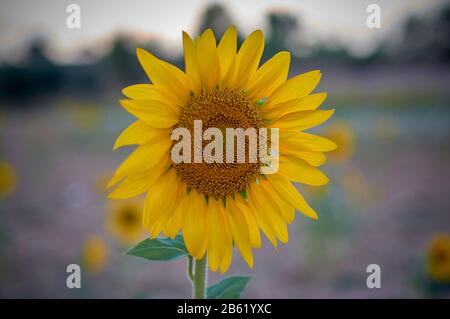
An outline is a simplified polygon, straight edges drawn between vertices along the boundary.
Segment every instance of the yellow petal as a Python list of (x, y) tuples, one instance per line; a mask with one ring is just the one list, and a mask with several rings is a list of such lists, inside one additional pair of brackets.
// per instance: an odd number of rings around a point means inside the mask
[[(282, 217), (279, 215), (280, 211), (280, 207), (278, 205), (273, 199), (267, 188), (263, 186), (265, 184), (269, 182), (264, 179), (260, 181), (259, 185), (255, 184), (251, 188), (251, 195), (252, 193), (251, 201), (256, 205), (254, 206), (258, 209), (257, 218), (261, 222), (260, 226), (265, 225), (265, 227), (269, 227), (270, 229), (281, 242), (286, 243), (288, 240), (288, 233), (286, 224)], [(274, 245), (276, 247), (276, 240)]]
[(305, 151), (293, 151), (286, 148), (282, 148), (280, 145), (280, 152), (281, 156), (288, 155), (301, 159), (313, 166), (319, 166), (325, 163), (326, 159), (326, 157), (323, 153), (319, 152)]
[(197, 50), (197, 54), (200, 74), (203, 89), (209, 91), (215, 88), (218, 84), (220, 77), (220, 70), (218, 57), (217, 53), (216, 42), (214, 35), (211, 29), (207, 29), (201, 36), (198, 42)]
[(175, 237), (181, 229), (182, 225), (182, 219), (184, 208), (181, 204), (183, 202), (184, 198), (188, 196), (187, 188), (185, 184), (179, 181), (178, 190), (175, 196), (176, 196), (175, 202), (176, 204), (172, 214), (164, 227), (164, 233), (166, 237), (175, 238)]
[(237, 31), (236, 27), (232, 26), (232, 27), (228, 28), (224, 34), (218, 46), (217, 51), (219, 61), (221, 78), (224, 79), (230, 69), (231, 64), (233, 63), (236, 56), (237, 46)]
[(325, 93), (318, 93), (314, 94), (310, 94), (305, 97), (298, 99), (291, 100), (283, 103), (265, 105), (260, 109), (265, 118), (274, 121), (286, 114), (301, 111), (314, 110), (318, 108), (323, 102), (326, 98), (327, 94)]
[(222, 238), (221, 242), (222, 246), (221, 249), (222, 255), (222, 259), (220, 263), (220, 271), (223, 275), (230, 266), (232, 259), (232, 254), (233, 246), (232, 237), (229, 226), (229, 221), (225, 209), (222, 209), (218, 211), (219, 213), (219, 218), (221, 222), (222, 226)]
[(161, 175), (164, 172), (160, 169), (154, 169), (154, 168), (147, 171), (132, 175), (126, 177), (108, 196), (108, 198), (117, 199), (124, 199), (134, 197), (139, 195), (149, 190), (149, 189), (153, 184)]
[(267, 183), (261, 183), (260, 185), (262, 188), (265, 194), (273, 199), (276, 203), (283, 217), (286, 222), (291, 223), (294, 221), (295, 215), (295, 209), (287, 202), (275, 191), (270, 183), (266, 182)]
[(257, 99), (269, 97), (273, 92), (277, 88), (286, 81), (289, 69), (290, 60), (290, 56), (289, 52), (282, 51), (278, 53), (260, 67), (255, 74), (249, 81), (248, 93), (250, 97)]
[(272, 244), (273, 246), (277, 247), (277, 242), (275, 234), (271, 226), (268, 222), (265, 217), (267, 209), (270, 209), (267, 204), (263, 200), (263, 196), (256, 183), (251, 185), (248, 189), (249, 189), (249, 204), (255, 213), (254, 215), (257, 222), (259, 226), (263, 232)]
[(162, 87), (165, 91), (174, 93), (178, 101), (178, 105), (185, 105), (189, 95), (188, 84), (184, 73), (176, 67), (171, 64), (157, 58), (152, 54), (142, 49), (138, 48), (136, 51), (138, 59), (144, 70), (149, 78), (155, 86)]
[(137, 120), (129, 126), (120, 134), (115, 143), (113, 150), (115, 150), (123, 146), (138, 144), (143, 144), (153, 138), (165, 138), (170, 136), (171, 131), (168, 129), (156, 129), (151, 127), (141, 120)]
[(312, 71), (298, 75), (290, 79), (273, 92), (267, 103), (265, 107), (269, 107), (272, 105), (289, 101), (290, 100), (298, 99), (306, 96), (313, 91), (320, 81), (321, 75), (320, 71), (316, 70), (317, 71)]
[[(222, 266), (224, 258), (229, 258), (229, 250), (231, 247), (231, 237), (228, 243), (228, 236), (224, 218), (222, 216), (224, 209), (223, 205), (214, 199), (211, 198), (208, 202), (207, 211), (208, 220), (207, 235), (208, 261), (209, 267), (214, 272)], [(227, 261), (226, 259), (222, 268), (226, 266)]]
[(254, 213), (246, 201), (240, 197), (236, 197), (238, 198), (234, 201), (235, 207), (233, 208), (238, 210), (240, 214), (238, 214), (244, 218), (247, 225), (250, 239), (251, 246), (257, 248), (261, 248), (261, 243), (260, 230), (256, 220), (254, 216)]
[(236, 59), (236, 68), (234, 72), (233, 84), (232, 88), (236, 89), (239, 88), (245, 88), (249, 80), (255, 73), (257, 69), (263, 52), (264, 46), (264, 35), (260, 30), (256, 30), (248, 36), (241, 46), (237, 54)]
[(274, 128), (284, 129), (291, 130), (305, 130), (316, 126), (321, 124), (329, 119), (334, 113), (334, 109), (330, 110), (322, 110), (304, 111), (300, 111), (292, 113), (287, 114), (283, 116), (273, 123), (268, 126)]
[(227, 202), (227, 210), (230, 229), (233, 239), (233, 240), (245, 261), (246, 261), (250, 268), (253, 268), (253, 256), (251, 248), (249, 231), (246, 222), (245, 218), (236, 206), (233, 200), (229, 199)]
[(178, 115), (171, 110), (165, 102), (154, 100), (137, 101), (139, 100), (120, 100), (120, 104), (130, 113), (143, 121), (152, 127), (159, 128), (168, 128), (174, 126), (178, 121)]
[(289, 204), (302, 213), (310, 218), (317, 219), (318, 217), (316, 213), (308, 204), (303, 197), (291, 183), (284, 177), (278, 174), (274, 174), (270, 175), (266, 175), (267, 179), (280, 196), (286, 200)]
[(292, 181), (315, 186), (326, 185), (329, 181), (328, 177), (318, 169), (310, 165), (306, 162), (293, 156), (286, 155), (288, 156), (284, 156), (280, 162), (279, 173), (285, 175), (288, 179)]
[(182, 226), (182, 231), (184, 240), (189, 253), (197, 259), (201, 259), (205, 252), (205, 245), (204, 245), (206, 234), (207, 224), (207, 220), (209, 217), (206, 212), (206, 205), (204, 197), (196, 192), (197, 191), (193, 190), (186, 196), (181, 204), (181, 209), (183, 209)]
[[(171, 168), (165, 172), (151, 188), (146, 197), (144, 208), (143, 223), (144, 227), (151, 229), (155, 222), (164, 214), (168, 214), (174, 206), (175, 196), (169, 195), (177, 192), (178, 183), (178, 178), (175, 169)], [(157, 236), (161, 232), (163, 224), (157, 232), (151, 232), (151, 236)]]
[(126, 87), (122, 91), (123, 94), (130, 99), (137, 100), (159, 100), (166, 103), (174, 112), (179, 113), (179, 107), (183, 105), (178, 105), (178, 100), (176, 96), (170, 91), (165, 91), (159, 88), (152, 84), (137, 84)]
[(199, 69), (199, 67), (197, 59), (197, 55), (194, 43), (190, 36), (185, 32), (183, 32), (183, 44), (185, 63), (185, 69), (190, 88), (196, 95), (200, 92), (201, 84)]
[(144, 171), (162, 162), (166, 163), (169, 157), (169, 150), (171, 146), (171, 142), (170, 138), (162, 139), (157, 139), (151, 140), (145, 144), (138, 146), (118, 168), (108, 185), (109, 188), (118, 182), (127, 175)]
[(337, 145), (329, 139), (315, 135), (303, 132), (295, 132), (292, 134), (280, 134), (280, 151), (282, 148), (287, 149), (294, 151), (305, 151), (324, 152), (331, 151), (337, 148)]

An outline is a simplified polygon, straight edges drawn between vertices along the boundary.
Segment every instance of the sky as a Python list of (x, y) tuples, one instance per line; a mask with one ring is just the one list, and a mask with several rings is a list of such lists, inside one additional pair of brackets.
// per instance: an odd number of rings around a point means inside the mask
[[(229, 0), (225, 1), (211, 0), (133, 0), (121, 1), (99, 0), (41, 0), (37, 1), (17, 0), (2, 0), (0, 4), (0, 60), (13, 60), (19, 56), (18, 52), (32, 39), (38, 35), (45, 35), (50, 41), (53, 57), (63, 62), (71, 60), (81, 48), (97, 47), (99, 51), (106, 48), (108, 42), (115, 33), (133, 34), (139, 39), (159, 38), (165, 46), (178, 53), (181, 48), (181, 30), (193, 33), (197, 30), (197, 23), (202, 12), (209, 4), (222, 3), (230, 13), (239, 29), (245, 35), (257, 28), (266, 29), (265, 14), (272, 10), (284, 10), (301, 17), (301, 24), (309, 41), (343, 42), (355, 53), (363, 54), (371, 51), (380, 40), (396, 34), (402, 21), (409, 15), (421, 15), (446, 1), (444, 0), (342, 0), (338, 1), (328, 0)], [(69, 29), (66, 25), (66, 7), (73, 2), (81, 7), (81, 29)], [(381, 29), (369, 29), (366, 25), (367, 16), (366, 7), (373, 2), (381, 7)]]

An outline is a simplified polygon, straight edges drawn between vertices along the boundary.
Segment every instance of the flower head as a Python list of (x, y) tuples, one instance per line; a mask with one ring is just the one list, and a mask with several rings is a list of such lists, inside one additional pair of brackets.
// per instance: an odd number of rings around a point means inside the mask
[(15, 169), (7, 162), (5, 161), (0, 161), (0, 198), (2, 198), (6, 197), (12, 193), (15, 189), (17, 184), (17, 177)]
[(439, 283), (450, 283), (450, 235), (439, 235), (434, 238), (430, 243), (427, 252), (427, 271), (430, 277), (435, 281)]
[(106, 264), (108, 257), (108, 248), (105, 242), (98, 236), (92, 235), (86, 239), (83, 245), (82, 252), (82, 264), (86, 270), (90, 273), (94, 274), (98, 273), (103, 270)]
[(143, 233), (142, 224), (142, 214), (143, 208), (141, 204), (135, 201), (127, 201), (123, 202), (117, 203), (110, 208), (107, 219), (107, 227), (110, 232), (123, 243), (128, 244), (134, 243), (141, 238)]
[(350, 125), (347, 122), (342, 121), (336, 122), (329, 126), (325, 131), (324, 135), (328, 138), (335, 142), (339, 147), (335, 150), (329, 153), (330, 160), (336, 163), (343, 163), (350, 159), (353, 154), (355, 147), (355, 139), (353, 131)]
[[(333, 110), (316, 110), (326, 97), (325, 93), (310, 94), (322, 78), (320, 71), (312, 71), (287, 79), (290, 61), (289, 52), (279, 52), (259, 67), (264, 45), (263, 33), (258, 30), (249, 35), (237, 51), (237, 28), (230, 27), (217, 45), (213, 32), (209, 29), (194, 40), (183, 32), (185, 72), (141, 49), (137, 49), (137, 56), (152, 84), (131, 85), (122, 91), (129, 98), (121, 101), (121, 105), (138, 119), (118, 137), (114, 148), (135, 144), (139, 145), (134, 152), (119, 166), (108, 186), (118, 185), (111, 194), (111, 198), (129, 198), (143, 193), (147, 194), (144, 208), (143, 223), (153, 237), (163, 234), (172, 237), (181, 231), (187, 248), (191, 255), (200, 260), (207, 251), (210, 270), (225, 272), (232, 261), (233, 243), (251, 268), (253, 264), (252, 248), (261, 247), (261, 230), (275, 247), (279, 241), (288, 242), (287, 223), (293, 222), (295, 209), (314, 219), (318, 217), (291, 182), (319, 185), (327, 184), (328, 178), (316, 168), (325, 162), (324, 152), (335, 150), (336, 144), (326, 139), (302, 131), (323, 123), (333, 114)], [(230, 128), (254, 129), (271, 128), (279, 129), (279, 142), (270, 144), (271, 154), (279, 155), (279, 170), (274, 174), (261, 174), (262, 169), (268, 164), (262, 160), (226, 163), (218, 162), (175, 162), (171, 154), (175, 143), (171, 136), (175, 128), (184, 128), (195, 136), (195, 121), (201, 121), (204, 135), (210, 127), (222, 132)], [(194, 142), (193, 153), (205, 146)], [(220, 145), (229, 142), (227, 138), (216, 143)], [(278, 143), (279, 152), (274, 151)], [(223, 154), (210, 152), (215, 156)], [(246, 148), (245, 157), (249, 154)]]

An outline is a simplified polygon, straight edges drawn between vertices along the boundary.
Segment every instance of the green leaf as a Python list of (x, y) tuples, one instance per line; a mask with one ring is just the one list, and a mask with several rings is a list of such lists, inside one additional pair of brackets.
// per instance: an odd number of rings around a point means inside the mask
[(217, 283), (208, 287), (207, 292), (207, 299), (238, 299), (245, 288), (248, 282), (252, 278), (249, 276), (233, 276), (224, 279)]
[(140, 242), (126, 252), (126, 254), (143, 258), (148, 260), (157, 261), (167, 261), (179, 259), (188, 255), (188, 252), (185, 246), (183, 239), (181, 235), (177, 235), (173, 240), (169, 238), (164, 238), (146, 239)]

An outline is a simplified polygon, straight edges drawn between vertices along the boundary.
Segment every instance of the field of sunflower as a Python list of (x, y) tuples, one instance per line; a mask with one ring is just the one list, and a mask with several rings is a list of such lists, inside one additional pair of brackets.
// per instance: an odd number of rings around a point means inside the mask
[[(450, 187), (450, 94), (450, 65), (447, 60), (417, 58), (405, 61), (378, 59), (376, 55), (366, 61), (323, 51), (304, 58), (272, 38), (281, 25), (292, 29), (288, 15), (271, 15), (271, 32), (244, 32), (216, 17), (219, 6), (213, 6), (206, 11), (197, 39), (179, 31), (183, 51), (177, 59), (144, 44), (148, 51), (119, 39), (108, 54), (94, 64), (73, 66), (54, 65), (40, 43), (29, 50), (29, 65), (39, 64), (40, 70), (24, 67), (18, 76), (9, 69), (0, 71), (12, 80), (0, 82), (0, 265), (0, 297), (67, 298), (186, 298), (192, 289), (186, 278), (186, 259), (189, 277), (193, 266), (210, 268), (209, 281), (214, 284), (229, 275), (251, 275), (242, 298), (301, 298), (450, 297), (450, 203), (447, 192)], [(199, 117), (211, 127), (280, 127), (280, 177), (258, 174), (261, 163), (247, 165), (243, 172), (225, 164), (213, 167), (171, 163), (169, 127), (189, 126)], [(123, 254), (139, 241), (160, 235), (174, 239), (176, 249), (181, 231), (189, 258), (152, 263)], [(17, 84), (49, 79), (55, 73), (57, 86), (50, 83), (38, 93), (29, 88), (20, 93), (11, 93)], [(67, 268), (70, 264), (80, 264), (82, 271), (81, 289), (67, 289)], [(371, 263), (381, 268), (381, 288), (369, 290), (366, 281)], [(157, 109), (155, 101), (169, 107)], [(105, 83), (98, 81), (99, 74), (105, 78)]]

